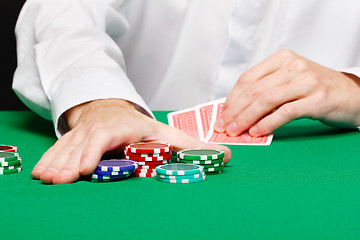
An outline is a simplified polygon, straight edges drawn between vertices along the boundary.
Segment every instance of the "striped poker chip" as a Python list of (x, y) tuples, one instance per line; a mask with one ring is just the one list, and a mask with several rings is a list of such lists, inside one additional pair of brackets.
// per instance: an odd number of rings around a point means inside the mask
[(167, 164), (171, 161), (169, 160), (163, 160), (161, 161), (138, 161), (138, 164), (142, 166), (147, 165), (151, 166), (151, 165), (155, 166), (164, 165), (162, 164)]
[(18, 160), (19, 156), (19, 154), (15, 152), (0, 152), (0, 162), (5, 162)]
[(136, 173), (156, 173), (156, 169), (137, 169), (133, 172)]
[(186, 149), (184, 150), (178, 151), (177, 154), (178, 158), (182, 159), (195, 160), (208, 160), (223, 159), (225, 154), (224, 155), (224, 151), (220, 150), (212, 149)]
[(108, 175), (115, 176), (128, 175), (133, 173), (134, 171), (135, 170), (121, 171), (107, 171), (95, 170), (94, 173), (98, 175)]
[(199, 178), (180, 179), (173, 179), (157, 178), (157, 179), (162, 182), (171, 183), (195, 183), (202, 182), (206, 180), (206, 176), (203, 176)]
[(223, 171), (224, 167), (225, 166), (218, 166), (220, 167), (208, 168), (204, 168), (204, 171), (205, 173), (219, 171)]
[(157, 173), (155, 172), (153, 173), (134, 173), (133, 176), (136, 177), (156, 177), (157, 175)]
[(18, 165), (10, 166), (8, 166), (0, 167), (0, 171), (7, 170), (15, 169), (20, 167), (23, 165), (19, 164)]
[(94, 173), (92, 174), (91, 175), (91, 180), (119, 180), (124, 179), (130, 177), (131, 174), (121, 175), (115, 175), (117, 176), (109, 175), (99, 175)]
[(154, 154), (171, 152), (173, 147), (170, 144), (157, 142), (142, 142), (138, 143), (133, 143), (126, 146), (125, 145), (125, 150), (132, 153), (141, 153)]
[(17, 167), (19, 168), (4, 170), (0, 170), (0, 175), (10, 174), (17, 173), (22, 171), (22, 167)]
[(142, 169), (156, 169), (157, 166), (160, 166), (158, 165), (139, 165), (139, 167), (135, 170)]
[(4, 167), (13, 166), (21, 164), (21, 158), (18, 158), (17, 160), (5, 162), (0, 162), (0, 167)]
[(172, 155), (170, 154), (167, 156), (151, 157), (141, 157), (129, 156), (125, 156), (125, 158), (129, 160), (140, 161), (159, 161), (168, 160), (172, 158)]
[(213, 168), (217, 167), (224, 166), (224, 163), (223, 162), (219, 163), (206, 165), (201, 165), (205, 168), (203, 169), (209, 168)]
[(167, 175), (179, 176), (182, 175), (191, 175), (198, 174), (204, 172), (204, 167), (199, 165), (191, 164), (180, 163), (176, 163), (174, 164), (170, 164), (162, 165), (157, 167), (156, 170), (158, 174)]
[(124, 151), (124, 155), (127, 156), (132, 157), (130, 156), (139, 157), (164, 157), (164, 156), (166, 157), (170, 155), (172, 155), (172, 153), (171, 152), (159, 153), (150, 154), (148, 153), (132, 153), (125, 150)]
[(209, 160), (194, 160), (184, 159), (178, 158), (178, 160), (179, 162), (188, 163), (196, 164), (201, 165), (207, 165), (219, 163), (223, 163), (224, 161), (224, 159), (223, 158), (219, 159)]
[(159, 178), (168, 179), (187, 179), (198, 178), (206, 176), (204, 172), (203, 173), (191, 175), (177, 176), (172, 176), (159, 174), (157, 175)]
[(0, 152), (17, 152), (17, 148), (16, 146), (8, 145), (0, 145)]
[(122, 159), (112, 159), (110, 160), (104, 160), (100, 161), (96, 169), (96, 170), (103, 171), (112, 172), (129, 171), (133, 170), (137, 168), (139, 164), (135, 161)]

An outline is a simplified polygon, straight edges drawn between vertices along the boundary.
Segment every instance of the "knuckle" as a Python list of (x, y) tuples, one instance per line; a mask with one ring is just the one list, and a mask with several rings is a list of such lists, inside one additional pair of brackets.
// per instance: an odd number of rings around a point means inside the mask
[(260, 93), (260, 88), (258, 86), (254, 85), (250, 87), (245, 90), (245, 96), (248, 98), (252, 98), (257, 97)]
[(253, 75), (248, 71), (247, 71), (242, 74), (241, 75), (238, 81), (236, 82), (238, 83), (251, 82), (253, 78)]
[(274, 91), (268, 90), (270, 91), (267, 91), (262, 95), (260, 99), (260, 103), (263, 105), (271, 105), (275, 103), (276, 103), (277, 95), (278, 94)]
[(301, 73), (304, 72), (308, 71), (309, 67), (309, 64), (307, 60), (303, 58), (296, 58), (296, 59), (292, 61), (289, 67), (291, 69), (289, 69), (290, 71), (301, 72)]
[(277, 56), (281, 58), (290, 59), (294, 58), (297, 55), (294, 52), (288, 49), (282, 49), (278, 50), (275, 54)]

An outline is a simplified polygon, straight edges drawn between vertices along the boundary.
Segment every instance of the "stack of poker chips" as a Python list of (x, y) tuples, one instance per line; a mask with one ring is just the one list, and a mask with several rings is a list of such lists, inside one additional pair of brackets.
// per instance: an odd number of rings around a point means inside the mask
[(109, 160), (104, 160), (100, 161), (95, 171), (92, 173), (91, 177), (91, 181), (94, 182), (110, 182), (123, 180), (131, 176), (131, 175), (138, 167), (138, 163), (134, 161), (121, 159), (113, 159)]
[(172, 156), (172, 145), (166, 143), (154, 142), (141, 142), (139, 143), (134, 143), (126, 145), (124, 150), (125, 158), (129, 160), (138, 161), (139, 166), (134, 172), (133, 176), (138, 177), (156, 177), (156, 167), (161, 165), (170, 163)]
[(21, 172), (22, 170), (21, 159), (18, 153), (17, 152), (17, 147), (8, 145), (0, 145), (0, 175), (10, 174), (15, 173)]
[(211, 174), (222, 173), (224, 168), (224, 153), (222, 150), (208, 149), (186, 149), (177, 152), (177, 158), (179, 162), (184, 163), (195, 164), (200, 165), (204, 167), (204, 172), (207, 174)]
[(205, 173), (204, 172), (204, 167), (203, 167), (199, 165), (192, 164), (177, 163), (173, 164), (169, 164), (158, 166), (156, 169), (157, 175), (157, 179), (162, 182), (171, 183), (196, 183), (205, 181), (206, 177)]

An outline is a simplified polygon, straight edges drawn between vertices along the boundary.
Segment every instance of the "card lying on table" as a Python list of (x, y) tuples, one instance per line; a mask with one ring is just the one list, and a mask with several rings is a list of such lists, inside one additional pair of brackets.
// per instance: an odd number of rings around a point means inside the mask
[(253, 137), (249, 135), (247, 131), (235, 137), (231, 137), (225, 133), (219, 133), (214, 131), (214, 126), (216, 119), (220, 116), (225, 102), (225, 98), (199, 105), (192, 108), (172, 112), (167, 115), (169, 125), (177, 128), (183, 131), (194, 138), (198, 139), (205, 142), (212, 143), (224, 144), (243, 145), (270, 145), (273, 137), (273, 134), (261, 137)]

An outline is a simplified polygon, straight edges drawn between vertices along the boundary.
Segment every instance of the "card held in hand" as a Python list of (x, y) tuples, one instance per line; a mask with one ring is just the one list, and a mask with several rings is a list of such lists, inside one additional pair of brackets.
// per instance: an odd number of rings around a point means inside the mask
[(168, 121), (169, 125), (177, 128), (194, 138), (206, 142), (211, 143), (235, 145), (270, 145), (274, 134), (260, 137), (251, 137), (247, 131), (239, 135), (234, 137), (230, 136), (225, 133), (219, 133), (214, 131), (214, 126), (216, 119), (220, 116), (225, 102), (225, 98), (217, 100), (195, 106), (196, 107), (185, 109), (186, 110), (175, 111), (168, 114)]

